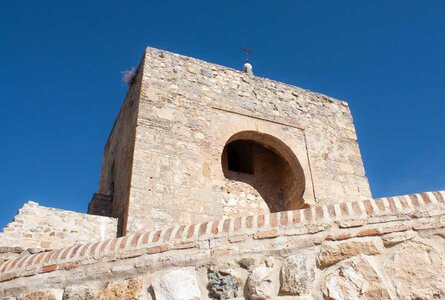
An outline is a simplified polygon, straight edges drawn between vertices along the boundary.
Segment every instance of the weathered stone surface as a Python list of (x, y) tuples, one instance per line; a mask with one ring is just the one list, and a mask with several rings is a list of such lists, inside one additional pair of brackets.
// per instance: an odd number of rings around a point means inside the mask
[(75, 286), (67, 287), (64, 292), (63, 299), (64, 300), (94, 300), (96, 295), (96, 290), (92, 287), (86, 286), (82, 285), (84, 286)]
[(36, 291), (29, 293), (25, 294), (22, 298), (22, 300), (62, 300), (63, 292), (63, 290), (59, 289), (49, 289), (51, 290), (46, 290)]
[(253, 268), (247, 280), (246, 285), (246, 290), (247, 298), (250, 299), (260, 300), (265, 299), (270, 299), (274, 296), (273, 283), (273, 275), (272, 271), (273, 271), (272, 267), (268, 267), (267, 265), (260, 265)]
[(241, 258), (241, 259), (237, 261), (240, 266), (241, 267), (248, 270), (249, 269), (255, 264), (255, 260), (252, 258)]
[(13, 221), (6, 226), (3, 232), (0, 232), (0, 246), (10, 246), (1, 248), (0, 252), (10, 249), (16, 252), (20, 249), (23, 249), (22, 254), (31, 254), (40, 252), (46, 249), (56, 249), (71, 246), (77, 243), (84, 243), (107, 239), (116, 237), (117, 225), (117, 221), (115, 218), (96, 216), (59, 209), (44, 207), (35, 202), (29, 201), (20, 209), (18, 214)]
[(117, 299), (135, 300), (140, 299), (144, 293), (142, 286), (143, 286), (141, 280), (137, 279), (132, 279), (116, 282), (112, 282), (105, 285), (99, 292), (96, 299), (101, 300), (119, 300)]
[(209, 270), (208, 275), (208, 283), (209, 297), (212, 299), (232, 299), (237, 297), (238, 286), (239, 284), (238, 280), (232, 275), (223, 271), (219, 271)]
[(395, 289), (397, 296), (401, 299), (445, 299), (445, 268), (443, 259), (437, 250), (430, 246), (417, 242), (409, 241), (399, 245), (399, 247), (389, 259), (386, 263), (385, 269)]
[(390, 296), (387, 290), (384, 286), (381, 278), (367, 261), (364, 257), (356, 257), (351, 260), (343, 262), (336, 268), (329, 272), (324, 279), (322, 286), (323, 293), (326, 299), (333, 300), (356, 299), (380, 300), (385, 299), (390, 299)]
[[(309, 230), (298, 235), (289, 235), (287, 230), (279, 231), (280, 235), (274, 239), (255, 240), (251, 238), (255, 233), (253, 225), (269, 226), (286, 222), (308, 214), (311, 210), (283, 213), (252, 218), (248, 217), (175, 228), (123, 238), (104, 243), (94, 243), (52, 252), (48, 256), (44, 253), (26, 257), (0, 265), (0, 298), (9, 297), (22, 298), (24, 293), (43, 291), (51, 286), (64, 287), (66, 299), (109, 299), (130, 298), (148, 300), (147, 288), (151, 283), (154, 287), (151, 293), (153, 299), (178, 299), (195, 289), (195, 299), (218, 299), (235, 297), (235, 288), (231, 275), (238, 280), (237, 298), (244, 297), (251, 299), (291, 299), (308, 298), (321, 299), (324, 291), (326, 298), (339, 299), (384, 299), (389, 294), (395, 299), (428, 298), (442, 298), (443, 279), (439, 276), (445, 272), (440, 256), (445, 250), (445, 240), (436, 234), (435, 224), (442, 216), (422, 218), (422, 225), (428, 220), (434, 230), (410, 231), (387, 234), (393, 230), (398, 230), (401, 222), (408, 229), (420, 222), (416, 217), (406, 220), (367, 224), (362, 228), (351, 230), (349, 235), (333, 226), (314, 235)], [(218, 238), (205, 235), (188, 239), (191, 246), (176, 248), (178, 240), (166, 240), (166, 236), (184, 236), (191, 233), (224, 232), (224, 228), (231, 230), (237, 227), (247, 229), (242, 235), (249, 234), (250, 238), (234, 243), (230, 242), (231, 232)], [(334, 258), (343, 260), (327, 267), (314, 266), (314, 259), (319, 257), (319, 248), (323, 250), (335, 248)], [(414, 234), (412, 241), (407, 240), (390, 247), (383, 247), (382, 239), (404, 237), (404, 233)], [(191, 269), (193, 278), (190, 285), (181, 275), (170, 281), (169, 271), (178, 268), (177, 272)], [(360, 232), (374, 232), (387, 233), (376, 237), (357, 237)], [(33, 261), (45, 261), (49, 258), (48, 262), (33, 271)], [(139, 285), (124, 278), (140, 278), (142, 285), (139, 296)], [(223, 274), (209, 277), (207, 271), (210, 267)], [(315, 272), (312, 290), (307, 279), (312, 276), (310, 269)], [(329, 239), (342, 236), (346, 239), (334, 242)], [(376, 248), (380, 254), (372, 256), (365, 254), (374, 253)], [(311, 224), (315, 226), (320, 223), (315, 219)], [(169, 294), (161, 290), (167, 286)], [(301, 228), (298, 223), (290, 228)], [(86, 286), (92, 290), (83, 290), (82, 285)], [(131, 294), (132, 284), (136, 292)], [(61, 258), (52, 261), (52, 256)], [(165, 283), (160, 288), (159, 280)], [(421, 206), (416, 212), (424, 211)], [(13, 270), (8, 273), (1, 270)], [(182, 267), (192, 265), (197, 267)], [(282, 285), (280, 290), (280, 276)]]
[(177, 270), (171, 271), (166, 273), (159, 278), (154, 281), (152, 286), (156, 300), (199, 300), (201, 297), (201, 292), (198, 285), (197, 276), (194, 268), (183, 268)]
[(383, 236), (382, 235), (382, 240), (385, 247), (390, 247), (405, 241), (413, 239), (416, 235), (414, 232), (410, 231), (405, 231), (407, 232), (398, 232), (387, 234)]
[[(335, 203), (347, 198), (362, 199), (370, 197), (370, 191), (357, 142), (351, 112), (345, 102), (289, 85), (239, 72), (217, 65), (148, 47), (105, 147), (99, 190), (100, 194), (113, 194), (112, 214), (126, 220), (126, 232), (131, 233), (191, 223), (204, 222), (218, 217), (265, 213), (300, 208), (306, 205)], [(228, 169), (226, 145), (239, 141), (247, 141), (252, 150), (248, 156), (254, 160), (255, 171), (251, 174)]]
[(318, 256), (318, 265), (323, 268), (334, 264), (340, 261), (360, 254), (374, 255), (381, 253), (377, 244), (376, 245), (377, 240), (371, 239), (367, 240), (349, 240), (341, 242), (334, 242), (326, 241), (321, 244), (320, 252)]
[(280, 275), (280, 293), (288, 295), (301, 295), (310, 294), (312, 290), (313, 283), (315, 276), (315, 271), (316, 267), (315, 262), (315, 257), (313, 253), (303, 253), (295, 255), (289, 257), (284, 260), (281, 268)]
[(18, 254), (22, 253), (25, 249), (21, 247), (0, 247), (0, 254), (7, 253), (14, 253)]

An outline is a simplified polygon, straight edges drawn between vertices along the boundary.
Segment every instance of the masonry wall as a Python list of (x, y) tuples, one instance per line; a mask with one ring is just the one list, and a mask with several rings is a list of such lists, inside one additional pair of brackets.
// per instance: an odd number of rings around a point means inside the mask
[[(132, 174), (136, 125), (139, 103), (142, 73), (138, 72), (129, 87), (127, 94), (114, 125), (110, 135), (105, 146), (103, 157), (101, 173), (99, 185), (99, 194), (102, 194), (111, 196), (111, 212), (110, 216), (118, 218), (119, 222), (118, 230), (118, 234), (121, 235), (125, 233), (126, 214), (128, 209), (128, 204)], [(94, 202), (97, 199), (93, 198), (92, 203), (88, 207), (92, 209), (97, 206)], [(141, 62), (140, 69), (143, 68), (144, 62)], [(98, 213), (90, 209), (89, 213)]]
[(173, 227), (163, 230), (141, 233), (107, 241), (85, 244), (49, 252), (26, 256), (0, 264), (0, 296), (9, 299), (154, 299), (186, 300), (211, 299), (425, 299), (444, 299), (445, 292), (445, 192), (434, 192), (395, 197), (343, 203), (287, 212), (218, 220), (212, 222)]
[(19, 211), (12, 222), (7, 225), (0, 234), (0, 247), (3, 251), (3, 255), (15, 256), (26, 249), (32, 248), (30, 252), (54, 249), (71, 246), (76, 244), (108, 239), (116, 237), (117, 225), (117, 220), (113, 218), (89, 215), (60, 209), (49, 208), (41, 206), (37, 203), (29, 201)]
[(296, 87), (266, 79), (248, 75), (238, 71), (156, 49), (148, 48), (145, 54), (144, 61), (140, 103), (138, 113), (127, 230), (131, 232), (210, 220), (224, 215), (227, 197), (227, 193), (238, 199), (243, 198), (243, 191), (229, 190), (233, 184), (224, 176), (221, 164), (222, 152), (226, 143), (233, 135), (246, 131), (260, 132), (272, 136), (285, 143), (297, 157), (305, 176), (304, 205), (316, 205), (334, 203), (352, 197), (356, 199), (366, 199), (371, 197), (368, 181), (365, 175), (351, 114), (346, 103)]

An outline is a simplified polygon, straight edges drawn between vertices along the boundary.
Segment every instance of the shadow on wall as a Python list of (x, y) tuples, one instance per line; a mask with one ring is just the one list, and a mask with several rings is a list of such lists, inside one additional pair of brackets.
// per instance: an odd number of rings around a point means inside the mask
[(253, 131), (243, 131), (234, 135), (227, 141), (222, 154), (222, 167), (224, 175), (227, 179), (246, 183), (253, 187), (259, 193), (266, 203), (271, 212), (275, 212), (287, 210), (301, 209), (308, 206), (304, 203), (303, 195), (305, 188), (305, 178), (303, 170), (297, 158), (291, 149), (280, 140), (273, 136)]

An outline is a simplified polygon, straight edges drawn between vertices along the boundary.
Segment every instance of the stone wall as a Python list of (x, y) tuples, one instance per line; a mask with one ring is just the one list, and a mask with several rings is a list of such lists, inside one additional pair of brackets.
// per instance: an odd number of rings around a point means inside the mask
[[(345, 200), (349, 197), (356, 199), (366, 199), (371, 197), (368, 181), (365, 175), (351, 114), (347, 103), (293, 86), (258, 77), (217, 65), (156, 49), (148, 48), (139, 69), (134, 91), (140, 90), (138, 108), (123, 106), (118, 121), (128, 127), (134, 126), (134, 113), (137, 109), (134, 151), (131, 155), (131, 139), (122, 140), (115, 148), (129, 147), (122, 156), (108, 149), (105, 154), (100, 193), (105, 193), (107, 182), (106, 175), (111, 168), (112, 160), (108, 155), (122, 159), (125, 167), (132, 166), (129, 197), (115, 197), (113, 206), (128, 207), (126, 232), (131, 233), (181, 224), (195, 223), (222, 217), (227, 212), (237, 211), (225, 209), (227, 186), (221, 163), (223, 149), (230, 139), (245, 132), (252, 132), (273, 138), (282, 144), (269, 144), (269, 140), (256, 140), (285, 158), (288, 149), (303, 171), (304, 186), (303, 205), (323, 205)], [(128, 180), (128, 169), (124, 169), (122, 177)], [(121, 121), (124, 115), (132, 116), (128, 122)], [(115, 127), (111, 138), (120, 136)], [(243, 198), (241, 192), (233, 197)]]
[[(126, 215), (128, 211), (128, 205), (132, 175), (133, 157), (135, 139), (136, 121), (138, 112), (142, 72), (137, 72), (133, 80), (131, 80), (128, 92), (120, 110), (104, 149), (101, 174), (98, 194), (108, 195), (112, 197), (111, 206), (111, 212), (110, 216), (118, 218), (118, 234), (121, 235), (125, 234), (125, 229)], [(98, 213), (94, 209), (97, 207), (96, 202), (100, 199), (94, 198), (89, 206), (89, 213)], [(142, 61), (138, 69), (143, 68), (144, 62)]]
[(7, 225), (0, 234), (0, 244), (1, 252), (9, 253), (9, 255), (17, 255), (21, 252), (29, 248), (33, 251), (56, 249), (71, 246), (76, 244), (108, 239), (116, 237), (117, 221), (115, 218), (96, 216), (58, 209), (44, 207), (35, 202), (29, 201), (19, 211), (12, 222)]
[(445, 192), (429, 192), (420, 194), (336, 204), (299, 210), (221, 220), (142, 233), (105, 241), (74, 246), (44, 253), (29, 255), (0, 264), (0, 297), (11, 299), (177, 299), (420, 299), (444, 299), (445, 292)]

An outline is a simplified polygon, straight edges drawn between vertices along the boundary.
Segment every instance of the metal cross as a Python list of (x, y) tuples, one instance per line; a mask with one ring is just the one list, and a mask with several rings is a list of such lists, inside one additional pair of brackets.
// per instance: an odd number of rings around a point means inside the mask
[(240, 50), (245, 51), (246, 55), (246, 62), (248, 62), (248, 56), (250, 52), (251, 54), (255, 53), (248, 48), (243, 48)]

